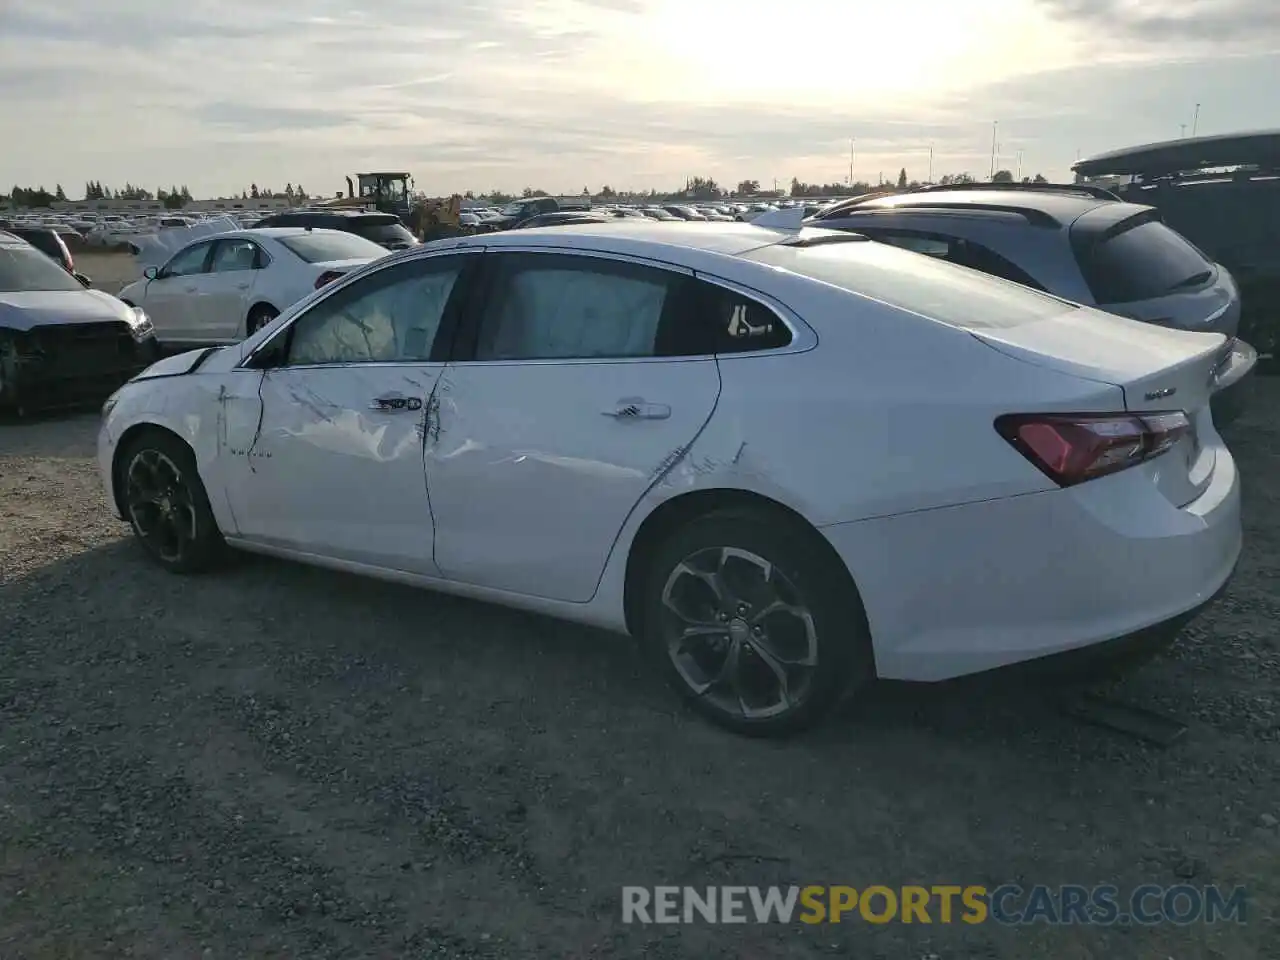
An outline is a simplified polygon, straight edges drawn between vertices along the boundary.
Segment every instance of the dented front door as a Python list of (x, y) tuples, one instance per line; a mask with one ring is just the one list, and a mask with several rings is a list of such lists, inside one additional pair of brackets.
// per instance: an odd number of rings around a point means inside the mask
[(274, 546), (401, 571), (434, 574), (432, 518), (424, 480), (422, 452), (424, 419), (442, 364), (355, 364), (348, 366), (282, 368), (265, 371), (261, 384), (262, 422), (244, 451), (233, 451), (240, 461), (230, 487), (232, 506), (242, 537)]

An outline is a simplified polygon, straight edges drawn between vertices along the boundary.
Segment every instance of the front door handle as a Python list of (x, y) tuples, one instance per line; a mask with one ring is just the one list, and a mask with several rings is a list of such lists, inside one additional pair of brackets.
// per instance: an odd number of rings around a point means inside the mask
[(370, 409), (381, 412), (394, 412), (417, 411), (422, 409), (423, 402), (419, 397), (386, 396), (373, 399), (370, 405)]
[(642, 398), (623, 398), (612, 407), (602, 411), (603, 414), (620, 420), (630, 420), (649, 419), (653, 420), (670, 418), (671, 410), (669, 406), (662, 404), (649, 403)]

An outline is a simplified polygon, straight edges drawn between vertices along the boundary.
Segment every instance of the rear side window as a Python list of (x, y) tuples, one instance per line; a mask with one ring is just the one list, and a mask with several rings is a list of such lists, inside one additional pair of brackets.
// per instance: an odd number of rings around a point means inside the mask
[(880, 243), (834, 243), (805, 246), (775, 244), (746, 253), (742, 257), (805, 276), (959, 328), (970, 329), (995, 329), (1016, 327), (1031, 322), (1061, 316), (1079, 307), (1055, 297), (926, 256), (920, 256)]
[(655, 356), (660, 328), (675, 276), (654, 268), (600, 258), (547, 254), (503, 254), (498, 264), (492, 292), (480, 320), (475, 360), (606, 359)]
[(45, 254), (28, 245), (10, 244), (0, 244), (0, 293), (34, 292), (82, 290), (81, 285), (61, 266)]
[(336, 231), (332, 233), (311, 233), (277, 238), (282, 245), (308, 263), (316, 263), (355, 259), (375, 259), (387, 254), (386, 249), (371, 241), (354, 234)]
[(398, 219), (386, 218), (354, 218), (350, 230), (360, 236), (375, 243), (400, 242), (416, 243), (416, 238)]
[(1097, 303), (1104, 305), (1126, 303), (1169, 295), (1183, 289), (1193, 288), (1211, 279), (1211, 265), (1199, 251), (1180, 235), (1158, 220), (1140, 219), (1137, 224), (1107, 237), (1100, 242), (1076, 249), (1077, 261)]
[(914, 252), (978, 270), (985, 273), (1041, 290), (1046, 288), (1018, 266), (988, 247), (966, 239), (911, 232), (899, 233), (883, 230), (869, 229), (859, 231), (872, 239)]
[(704, 348), (689, 344), (690, 352), (726, 354), (750, 352), (780, 348), (789, 345), (792, 339), (791, 332), (774, 311), (757, 301), (718, 285), (699, 280), (695, 282), (695, 321), (709, 339)]

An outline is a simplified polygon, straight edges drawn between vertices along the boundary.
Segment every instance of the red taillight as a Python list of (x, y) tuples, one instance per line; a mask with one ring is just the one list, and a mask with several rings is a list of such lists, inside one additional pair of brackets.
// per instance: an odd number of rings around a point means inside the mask
[(315, 289), (319, 289), (331, 282), (338, 279), (344, 275), (344, 271), (324, 271), (316, 280), (315, 285)]
[(1069, 486), (1119, 471), (1146, 461), (1166, 451), (1192, 429), (1185, 412), (1177, 411), (1136, 414), (1012, 414), (999, 417), (995, 423), (996, 430), (1035, 466), (1061, 486)]

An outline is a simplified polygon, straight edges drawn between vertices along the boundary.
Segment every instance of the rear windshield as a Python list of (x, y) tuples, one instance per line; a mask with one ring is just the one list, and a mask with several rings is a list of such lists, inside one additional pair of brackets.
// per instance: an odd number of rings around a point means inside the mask
[(355, 218), (350, 228), (356, 234), (377, 243), (396, 242), (416, 242), (416, 238), (398, 219), (368, 218)]
[(386, 249), (369, 240), (354, 234), (336, 231), (332, 233), (313, 233), (278, 238), (280, 243), (306, 262), (315, 263), (354, 259), (375, 259), (387, 254)]
[(84, 289), (79, 282), (60, 265), (43, 253), (29, 246), (3, 243), (0, 247), (0, 293), (8, 293), (42, 291), (80, 291)]
[(1199, 286), (1212, 278), (1212, 266), (1199, 251), (1180, 235), (1160, 221), (1146, 220), (1097, 244), (1076, 251), (1077, 261), (1097, 303), (1104, 305), (1125, 303), (1165, 296), (1180, 290)]
[(29, 243), (37, 249), (47, 254), (60, 262), (63, 260), (65, 252), (62, 243), (55, 232), (50, 230), (13, 230), (12, 233)]
[(751, 251), (743, 257), (798, 274), (964, 329), (992, 329), (1007, 328), (1062, 315), (1078, 306), (1007, 280), (993, 277), (923, 255), (872, 242), (821, 243), (810, 247), (776, 244)]

